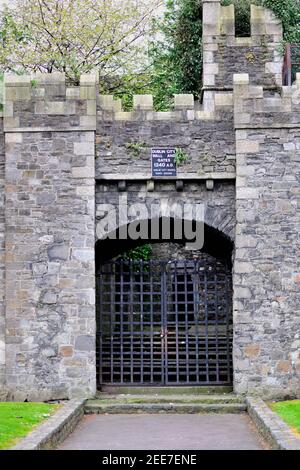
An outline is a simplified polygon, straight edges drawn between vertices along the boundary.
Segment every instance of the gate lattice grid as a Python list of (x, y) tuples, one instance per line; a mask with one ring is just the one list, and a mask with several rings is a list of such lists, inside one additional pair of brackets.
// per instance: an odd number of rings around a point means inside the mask
[(177, 261), (147, 261), (119, 260), (102, 265), (97, 278), (97, 321), (98, 325), (97, 344), (98, 379), (99, 385), (218, 385), (232, 383), (232, 288), (231, 269), (216, 260), (210, 261), (183, 260)]

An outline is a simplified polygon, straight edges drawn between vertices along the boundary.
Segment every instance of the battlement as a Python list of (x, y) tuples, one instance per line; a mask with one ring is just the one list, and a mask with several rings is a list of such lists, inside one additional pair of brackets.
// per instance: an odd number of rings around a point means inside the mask
[(97, 79), (97, 75), (82, 75), (80, 79), (80, 86), (76, 87), (67, 87), (65, 73), (57, 73), (50, 74), (19, 75), (5, 75), (4, 80), (4, 128), (6, 132), (12, 132), (16, 129), (25, 131), (30, 128), (30, 131), (48, 128), (63, 130), (61, 129), (75, 128), (87, 130), (95, 130), (96, 126), (96, 111)]
[(4, 86), (4, 128), (6, 132), (27, 131), (76, 129), (83, 130), (96, 130), (96, 121), (100, 119), (106, 121), (163, 121), (220, 120), (222, 112), (233, 112), (233, 100), (232, 93), (212, 93), (206, 96), (202, 106), (195, 102), (193, 95), (187, 94), (174, 94), (174, 106), (171, 111), (163, 112), (155, 112), (153, 104), (154, 100), (152, 95), (134, 95), (133, 100), (133, 109), (129, 112), (122, 109), (121, 99), (116, 99), (111, 95), (99, 95), (96, 75), (81, 75), (79, 86), (70, 87), (66, 86), (66, 78), (64, 73), (25, 75), (5, 75)]
[(298, 73), (295, 83), (290, 87), (282, 87), (278, 93), (273, 96), (266, 96), (265, 91), (263, 87), (250, 85), (249, 74), (238, 74), (234, 75), (234, 106), (235, 126), (237, 129), (250, 128), (279, 128), (300, 127), (300, 73)]
[(249, 39), (254, 40), (256, 36), (269, 35), (275, 37), (277, 43), (282, 37), (282, 26), (281, 22), (272, 11), (260, 6), (255, 5), (251, 5), (250, 15), (251, 35), (249, 38), (239, 38), (235, 37), (235, 8), (234, 4), (227, 6), (221, 6), (219, 0), (204, 0), (203, 3), (204, 7), (203, 20), (203, 32), (205, 42), (213, 42), (213, 37), (222, 35), (233, 36), (237, 45), (249, 44)]
[(275, 87), (282, 85), (282, 57), (279, 50), (283, 35), (282, 25), (271, 10), (251, 4), (251, 37), (235, 37), (235, 5), (221, 6), (219, 0), (204, 0), (203, 5), (203, 65), (204, 69), (203, 78), (204, 88), (233, 88), (232, 77), (234, 73), (249, 73), (251, 82), (255, 84), (263, 83), (264, 87)]
[(132, 111), (122, 111), (122, 104), (120, 99), (114, 99), (113, 95), (100, 95), (98, 98), (98, 107), (97, 117), (107, 121), (174, 121), (189, 120), (187, 121), (199, 120), (203, 121), (220, 120), (222, 112), (233, 112), (233, 98), (232, 93), (226, 92), (222, 93), (213, 93), (207, 97), (201, 107), (196, 103), (192, 94), (178, 94), (174, 95), (174, 107), (171, 111), (159, 112), (155, 112), (153, 104), (153, 95), (134, 95), (133, 100), (133, 107)]

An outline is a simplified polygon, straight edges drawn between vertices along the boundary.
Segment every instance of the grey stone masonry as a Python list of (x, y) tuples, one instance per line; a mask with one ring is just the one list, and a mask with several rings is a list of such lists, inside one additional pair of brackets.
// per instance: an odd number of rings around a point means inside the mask
[(0, 119), (0, 400), (6, 396), (5, 393), (1, 394), (1, 388), (5, 383), (5, 301), (4, 297), (5, 281), (5, 242), (4, 238), (5, 228), (5, 197), (4, 193), (5, 177), (5, 158), (4, 143), (3, 122), (3, 118), (1, 114)]
[(282, 56), (279, 51), (282, 38), (282, 24), (271, 11), (251, 4), (251, 37), (235, 37), (235, 12), (234, 5), (220, 6), (220, 0), (203, 0), (203, 77), (205, 89), (233, 89), (233, 83), (232, 79), (234, 73), (249, 73), (251, 84), (258, 84), (268, 88), (282, 85)]
[(29, 77), (5, 77), (5, 115), (4, 119), (6, 163), (5, 174), (5, 195), (6, 199), (5, 228), (6, 245), (5, 256), (6, 278), (5, 298), (6, 306), (6, 386), (11, 399), (43, 400), (68, 398), (76, 396), (92, 396), (95, 390), (95, 341), (94, 216), (94, 196), (95, 176), (94, 161), (95, 105), (93, 115), (89, 110), (91, 102), (95, 103), (96, 82), (94, 76), (83, 76), (78, 90), (82, 96), (66, 91), (64, 85), (64, 75), (36, 77), (37, 83), (34, 87)]
[[(203, 0), (204, 87), (202, 103), (195, 102), (193, 96), (185, 94), (175, 95), (173, 110), (166, 112), (154, 112), (152, 95), (134, 95), (133, 111), (123, 112), (120, 100), (98, 94), (96, 75), (82, 75), (79, 87), (67, 87), (64, 74), (24, 76), (5, 76), (4, 110), (0, 123), (0, 399), (31, 400), (48, 400), (93, 396), (96, 388), (95, 240), (100, 241), (98, 255), (106, 247), (101, 229), (108, 211), (117, 218), (110, 228), (113, 232), (121, 226), (118, 216), (119, 204), (135, 205), (130, 222), (163, 216), (174, 203), (188, 203), (203, 207), (207, 234), (214, 234), (205, 246), (208, 252), (226, 251), (220, 239), (234, 247), (233, 300), (234, 339), (233, 343), (234, 387), (236, 392), (275, 398), (300, 396), (300, 190), (300, 75), (292, 87), (281, 87), (281, 57), (277, 49), (282, 39), (282, 26), (270, 11), (252, 5), (251, 38), (235, 38), (233, 6), (221, 7), (219, 0)], [(188, 159), (178, 166), (178, 176), (160, 180), (151, 177), (151, 147), (183, 149)], [(163, 213), (151, 215), (151, 206), (158, 207)]]
[[(300, 127), (298, 98), (299, 76), (294, 87), (282, 90), (282, 98), (275, 98), (272, 104), (269, 99), (263, 99), (262, 88), (249, 86), (249, 77), (238, 74), (235, 78), (235, 119), (237, 150), (236, 209), (237, 226), (235, 243), (236, 248), (234, 272), (234, 321), (235, 329), (234, 348), (235, 388), (237, 392), (255, 394), (274, 397), (299, 396), (300, 392), (300, 247), (299, 235), (300, 227)], [(246, 113), (250, 120), (244, 118)]]
[[(233, 128), (233, 96), (224, 93), (211, 98), (213, 106), (210, 112), (196, 110), (194, 106), (194, 100), (192, 95), (176, 95), (175, 100), (175, 111), (158, 113), (152, 110), (140, 107), (136, 107), (132, 112), (115, 111), (116, 102), (112, 97), (109, 105), (109, 96), (103, 103), (103, 97), (100, 97), (99, 109), (97, 119), (96, 154), (96, 177), (109, 179), (118, 175), (125, 179), (130, 178), (133, 173), (136, 177), (151, 178), (151, 147), (158, 147), (179, 148), (185, 151), (187, 155), (187, 161), (178, 167), (178, 178), (205, 178), (212, 174), (221, 178), (235, 178), (235, 146)], [(140, 100), (146, 101), (150, 96), (139, 96)], [(131, 150), (134, 145), (139, 147), (138, 153)]]
[[(118, 228), (119, 210), (120, 204), (124, 204), (124, 195), (129, 206), (145, 204), (146, 213), (144, 219), (147, 219), (153, 207), (162, 203), (162, 207), (172, 207), (174, 203), (181, 204), (186, 203), (202, 205), (204, 210), (204, 220), (207, 225), (226, 235), (229, 239), (233, 240), (235, 231), (235, 217), (234, 213), (235, 203), (235, 186), (234, 181), (224, 181), (215, 183), (214, 191), (208, 191), (204, 182), (199, 181), (191, 182), (185, 182), (182, 191), (178, 192), (176, 189), (176, 182), (170, 181), (158, 181), (154, 183), (153, 191), (148, 191), (146, 182), (127, 182), (126, 189), (126, 193), (118, 192), (118, 186), (113, 182), (108, 182), (104, 181), (96, 185), (96, 236), (97, 240), (102, 239), (103, 235), (101, 222), (109, 207), (116, 210), (116, 225), (111, 227), (112, 232)], [(139, 218), (143, 219), (142, 215), (133, 214), (128, 219), (128, 224)]]

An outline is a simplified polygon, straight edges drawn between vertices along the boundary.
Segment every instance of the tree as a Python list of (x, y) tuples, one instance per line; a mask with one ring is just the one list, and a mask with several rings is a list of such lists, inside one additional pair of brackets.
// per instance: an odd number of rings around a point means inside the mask
[(300, 0), (261, 0), (261, 4), (270, 9), (274, 11), (275, 15), (281, 20), (283, 24), (284, 36), (284, 42), (296, 43), (300, 43)]
[(60, 71), (65, 72), (68, 79), (74, 82), (78, 82), (80, 75), (95, 69), (99, 70), (102, 76), (102, 80), (109, 80), (111, 76), (137, 73), (147, 65), (146, 53), (147, 43), (144, 39), (150, 33), (152, 26), (152, 20), (162, 0), (15, 0), (12, 6), (4, 7), (0, 19), (1, 42), (0, 47), (0, 67), (5, 71), (47, 72)]
[(153, 44), (150, 53), (153, 63), (153, 77), (151, 83), (155, 96), (156, 109), (164, 109), (169, 107), (172, 97), (174, 93), (193, 93), (196, 97), (200, 96), (201, 88), (202, 62), (202, 0), (167, 0), (166, 5), (166, 11), (162, 20), (156, 22), (160, 35), (160, 39)]

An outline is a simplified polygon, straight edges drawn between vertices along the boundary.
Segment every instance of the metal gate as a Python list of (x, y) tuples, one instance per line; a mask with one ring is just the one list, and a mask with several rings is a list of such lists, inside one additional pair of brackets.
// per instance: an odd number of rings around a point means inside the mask
[(102, 265), (97, 278), (97, 321), (98, 325), (97, 344), (98, 380), (100, 386), (104, 384), (117, 385), (203, 385), (232, 384), (232, 299), (231, 269), (210, 257), (205, 261), (186, 260), (174, 261), (148, 261), (120, 260)]

